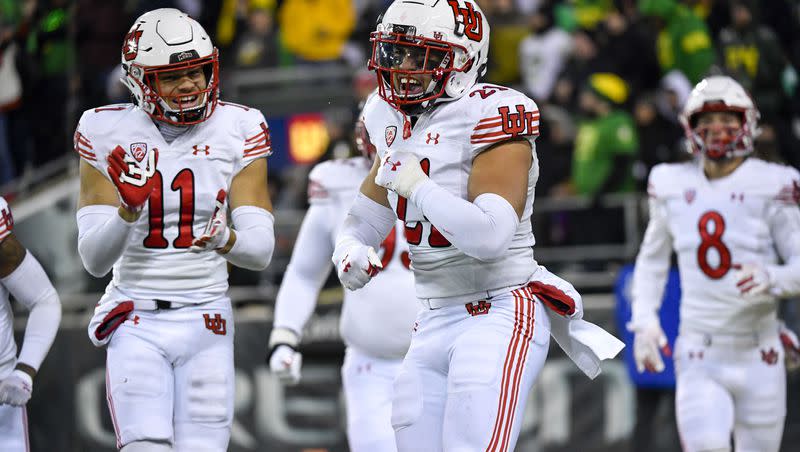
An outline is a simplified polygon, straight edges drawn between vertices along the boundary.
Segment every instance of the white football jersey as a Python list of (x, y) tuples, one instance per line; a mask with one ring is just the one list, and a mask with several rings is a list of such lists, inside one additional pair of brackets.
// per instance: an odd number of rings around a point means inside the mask
[(432, 180), (456, 196), (467, 199), (468, 182), (474, 158), (493, 144), (517, 137), (524, 137), (531, 142), (533, 162), (529, 171), (526, 206), (508, 252), (503, 257), (491, 262), (482, 262), (465, 254), (450, 244), (441, 233), (424, 218), (416, 207), (405, 199), (389, 190), (389, 201), (399, 218), (405, 222), (405, 235), (410, 246), (417, 295), (421, 298), (443, 298), (470, 294), (525, 283), (537, 267), (533, 254), (534, 238), (530, 219), (534, 200), (534, 190), (539, 171), (534, 142), (539, 132), (539, 113), (537, 105), (522, 93), (506, 87), (478, 83), (466, 94), (457, 100), (442, 103), (419, 117), (409, 138), (403, 138), (403, 115), (379, 97), (373, 95), (364, 107), (363, 114), (366, 127), (380, 159), (392, 151), (404, 151), (416, 154), (423, 169)]
[[(13, 335), (13, 315), (9, 298), (9, 292), (1, 282), (0, 285), (0, 379), (6, 376), (14, 369), (16, 362), (17, 350)], [(4, 198), (0, 196), (0, 243), (11, 234), (13, 227), (13, 219), (10, 208)]]
[[(287, 269), (277, 299), (275, 326), (301, 330), (312, 312), (319, 289), (332, 269), (331, 257), (339, 230), (371, 166), (371, 162), (362, 156), (345, 159), (331, 160), (316, 165), (309, 174), (308, 194), (310, 206), (297, 239), (291, 261)], [(374, 357), (398, 360), (404, 356), (409, 346), (413, 324), (421, 306), (413, 291), (413, 276), (410, 270), (409, 249), (402, 233), (402, 224), (399, 220), (377, 251), (382, 260), (383, 268), (366, 286), (356, 291), (345, 290), (340, 325), (340, 332), (346, 344)]]
[(128, 243), (121, 257), (113, 266), (113, 278), (107, 290), (115, 288), (127, 297), (143, 299), (162, 299), (184, 303), (201, 303), (222, 297), (228, 288), (226, 260), (216, 252), (192, 253), (188, 251), (193, 239), (201, 235), (214, 209), (217, 192), (222, 188), (229, 192), (232, 180), (242, 169), (256, 159), (266, 157), (271, 153), (269, 128), (260, 110), (221, 101), (209, 119), (191, 128), (168, 144), (151, 118), (141, 109), (130, 104), (120, 104), (87, 110), (81, 118), (74, 136), (75, 151), (86, 161), (107, 177), (107, 156), (118, 146), (132, 154), (157, 148), (158, 154), (156, 188), (130, 235)]
[[(796, 169), (749, 157), (729, 176), (712, 180), (707, 179), (699, 160), (683, 163), (656, 165), (650, 174), (649, 187), (651, 219), (637, 260), (633, 283), (633, 303), (647, 303), (661, 299), (671, 251), (675, 250), (678, 260), (682, 293), (680, 312), (681, 331), (707, 333), (745, 333), (770, 329), (775, 322), (777, 305), (774, 296), (768, 295), (757, 301), (744, 299), (736, 287), (735, 268), (736, 264), (753, 263), (768, 266), (800, 259), (800, 210), (798, 206), (800, 175)], [(788, 278), (800, 279), (800, 272)], [(788, 281), (772, 282), (785, 285)]]

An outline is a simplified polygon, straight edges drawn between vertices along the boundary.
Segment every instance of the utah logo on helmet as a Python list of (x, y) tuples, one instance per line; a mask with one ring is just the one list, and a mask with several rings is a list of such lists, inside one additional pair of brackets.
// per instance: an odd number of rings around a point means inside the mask
[[(135, 104), (156, 120), (177, 125), (188, 125), (202, 122), (210, 117), (217, 105), (219, 76), (218, 61), (218, 51), (213, 45), (209, 36), (199, 23), (178, 9), (164, 8), (148, 12), (139, 17), (126, 35), (121, 52), (121, 59), (124, 76), (120, 79), (131, 93)], [(188, 73), (197, 76), (199, 87), (189, 92), (158, 92), (166, 77), (181, 77)]]

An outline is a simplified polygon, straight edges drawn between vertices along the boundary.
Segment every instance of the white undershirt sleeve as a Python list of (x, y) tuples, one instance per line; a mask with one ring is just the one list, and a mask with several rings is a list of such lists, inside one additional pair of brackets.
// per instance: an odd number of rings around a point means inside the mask
[(300, 337), (304, 328), (315, 308), (319, 292), (332, 268), (331, 257), (333, 251), (332, 230), (338, 225), (331, 219), (336, 217), (331, 215), (325, 205), (312, 204), (307, 211), (295, 242), (291, 259), (287, 267), (276, 299), (274, 324), (275, 328), (288, 328)]
[(800, 209), (795, 205), (779, 204), (776, 208), (776, 212), (770, 216), (770, 227), (775, 246), (784, 264), (780, 265), (769, 265), (766, 269), (769, 275), (773, 293), (780, 297), (797, 296), (800, 292)]
[(396, 222), (396, 216), (392, 210), (374, 201), (363, 194), (359, 193), (352, 205), (340, 229), (336, 239), (336, 244), (333, 255), (333, 261), (338, 262), (351, 246), (361, 244), (377, 249), (389, 233)]
[(233, 210), (231, 214), (232, 221), (236, 236), (236, 241), (228, 253), (222, 254), (232, 264), (242, 268), (257, 271), (263, 270), (270, 264), (274, 248), (275, 241), (274, 230), (274, 216), (265, 209), (254, 206), (242, 206)]
[(117, 207), (106, 205), (92, 205), (81, 208), (76, 214), (78, 227), (78, 250), (85, 269), (95, 277), (102, 277), (110, 271), (123, 252), (134, 223), (129, 223), (120, 217)]
[(31, 253), (27, 252), (23, 260), (13, 272), (0, 280), (2, 284), (16, 300), (23, 304), (30, 311), (18, 362), (26, 364), (38, 370), (52, 344), (57, 332), (61, 317), (61, 307), (60, 300), (52, 284), (38, 261)]
[(520, 221), (514, 208), (505, 198), (493, 193), (483, 193), (470, 202), (451, 193), (431, 180), (427, 180), (414, 192), (410, 201), (416, 205), (427, 219), (457, 248), (464, 253), (479, 260), (486, 261), (498, 259), (508, 250)]
[(649, 211), (650, 217), (643, 241), (636, 259), (632, 282), (632, 316), (629, 328), (649, 325), (658, 320), (658, 315), (668, 275), (672, 250), (672, 238), (668, 228), (668, 221), (664, 204), (655, 198), (651, 198), (649, 202)]

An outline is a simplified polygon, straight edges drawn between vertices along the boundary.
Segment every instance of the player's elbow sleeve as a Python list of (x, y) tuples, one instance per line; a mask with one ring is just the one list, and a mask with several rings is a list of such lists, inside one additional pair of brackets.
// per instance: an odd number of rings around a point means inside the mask
[(274, 226), (274, 217), (269, 211), (255, 206), (242, 206), (232, 211), (232, 217), (236, 233), (236, 241), (230, 251), (224, 255), (227, 260), (236, 266), (250, 270), (257, 271), (264, 270), (271, 261), (275, 245)]
[(78, 240), (78, 252), (84, 267), (90, 274), (96, 277), (102, 277), (109, 272), (124, 250), (130, 232), (134, 223), (129, 223), (123, 220), (117, 213), (117, 208), (106, 205), (92, 205), (80, 209), (76, 215), (79, 233)]
[(508, 201), (496, 194), (489, 193), (478, 196), (473, 202), (483, 213), (483, 218), (474, 224), (472, 231), (459, 239), (459, 249), (467, 255), (484, 262), (496, 260), (504, 256), (510, 246), (519, 223), (519, 219), (514, 209)]

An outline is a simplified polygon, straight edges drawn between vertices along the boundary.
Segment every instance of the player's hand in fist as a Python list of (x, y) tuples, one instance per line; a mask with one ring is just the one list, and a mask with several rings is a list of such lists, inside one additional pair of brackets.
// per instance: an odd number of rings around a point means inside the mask
[(30, 375), (20, 370), (14, 370), (9, 376), (0, 382), (0, 404), (6, 404), (14, 406), (21, 406), (26, 404), (31, 397), (33, 383)]
[(193, 241), (189, 251), (197, 253), (207, 250), (216, 250), (224, 247), (230, 238), (230, 229), (227, 225), (227, 214), (224, 206), (227, 194), (223, 188), (218, 191), (215, 203), (215, 208), (206, 226), (202, 235)]
[(294, 385), (298, 383), (301, 377), (302, 355), (297, 350), (299, 343), (299, 337), (295, 332), (287, 328), (279, 328), (272, 329), (269, 341), (269, 353), (267, 359), (271, 372), (279, 378), (282, 383), (289, 385)]
[(634, 337), (633, 353), (638, 373), (641, 373), (645, 371), (659, 373), (665, 369), (662, 353), (668, 357), (672, 355), (667, 339), (661, 327), (657, 321), (644, 326), (633, 327)]
[(382, 263), (374, 248), (361, 244), (353, 244), (340, 253), (334, 253), (333, 261), (336, 266), (339, 279), (343, 286), (350, 290), (356, 290), (361, 288), (369, 282), (382, 268)]
[(148, 151), (141, 151), (134, 156), (125, 152), (121, 146), (117, 146), (107, 157), (109, 177), (116, 187), (123, 207), (130, 212), (139, 213), (155, 188), (155, 175), (158, 158), (158, 152), (155, 148)]
[(734, 277), (738, 288), (742, 296), (747, 299), (758, 299), (768, 294), (771, 288), (771, 283), (769, 275), (765, 268), (759, 264), (751, 263), (734, 265)]
[(408, 152), (397, 151), (390, 153), (383, 157), (375, 179), (376, 184), (394, 192), (403, 197), (410, 199), (415, 190), (429, 178), (423, 171), (416, 155)]

